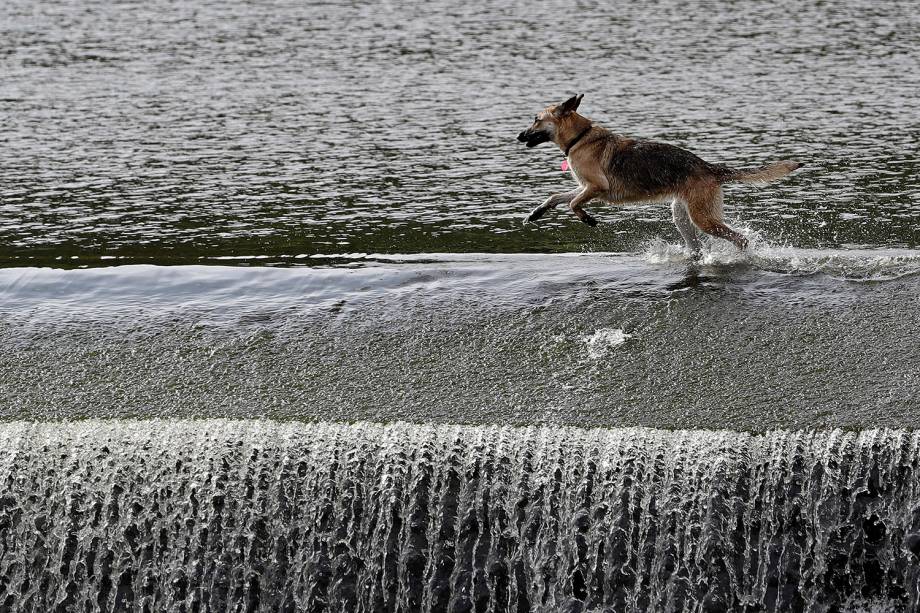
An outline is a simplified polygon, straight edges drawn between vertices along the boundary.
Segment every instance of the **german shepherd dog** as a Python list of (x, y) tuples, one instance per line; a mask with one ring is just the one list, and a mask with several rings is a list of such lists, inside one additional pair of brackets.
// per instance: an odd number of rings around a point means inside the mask
[(694, 254), (699, 253), (701, 245), (696, 228), (712, 236), (729, 240), (743, 251), (747, 246), (747, 238), (723, 223), (723, 197), (721, 185), (727, 182), (763, 183), (783, 177), (802, 165), (793, 161), (779, 161), (757, 169), (733, 169), (725, 165), (708, 163), (692, 153), (672, 145), (631, 138), (608, 131), (576, 112), (584, 94), (570, 98), (561, 104), (549, 106), (536, 116), (533, 125), (519, 134), (517, 139), (531, 148), (545, 142), (554, 142), (564, 153), (579, 185), (577, 189), (552, 196), (530, 213), (525, 222), (533, 222), (560, 204), (567, 204), (578, 219), (592, 227), (598, 223), (583, 207), (594, 199), (619, 205), (653, 202), (671, 202), (673, 219), (687, 246)]

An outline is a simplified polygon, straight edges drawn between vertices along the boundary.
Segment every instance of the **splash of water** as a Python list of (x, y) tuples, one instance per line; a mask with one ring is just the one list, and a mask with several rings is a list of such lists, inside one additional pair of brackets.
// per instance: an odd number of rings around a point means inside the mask
[(0, 500), (0, 601), (5, 610), (64, 610), (441, 611), (723, 610), (818, 611), (875, 604), (913, 611), (920, 603), (920, 435), (898, 430), (803, 432), (772, 432), (761, 435), (705, 431), (611, 430), (358, 424), (350, 425), (215, 421), (197, 422), (139, 421), (50, 424), (11, 423), (1, 426), (3, 494)]
[(920, 274), (920, 252), (913, 250), (885, 249), (867, 250), (856, 249), (840, 250), (801, 249), (786, 245), (772, 243), (763, 236), (753, 232), (745, 232), (750, 242), (747, 250), (742, 252), (726, 241), (718, 240), (707, 240), (698, 258), (694, 259), (683, 245), (656, 239), (646, 244), (639, 257), (654, 265), (693, 264), (701, 266), (750, 268), (772, 272), (797, 275), (825, 274), (832, 277), (854, 281), (882, 281)]
[(626, 342), (632, 335), (619, 328), (603, 328), (595, 331), (593, 334), (586, 336), (582, 339), (586, 346), (589, 358), (594, 359), (599, 359), (605, 357), (613, 348)]

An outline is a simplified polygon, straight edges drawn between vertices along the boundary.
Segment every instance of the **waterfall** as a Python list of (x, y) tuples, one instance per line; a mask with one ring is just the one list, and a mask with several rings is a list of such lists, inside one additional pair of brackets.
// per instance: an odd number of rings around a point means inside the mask
[(741, 433), (728, 431), (370, 424), (139, 420), (1, 424), (0, 610), (67, 611), (764, 611), (915, 610), (920, 606), (920, 435), (900, 430)]

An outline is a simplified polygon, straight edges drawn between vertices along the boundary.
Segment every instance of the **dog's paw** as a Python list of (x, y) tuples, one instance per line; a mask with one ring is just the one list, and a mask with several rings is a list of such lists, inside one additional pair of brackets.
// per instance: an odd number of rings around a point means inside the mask
[(525, 224), (534, 222), (541, 218), (545, 214), (546, 210), (542, 206), (534, 209), (527, 217), (524, 221)]
[(598, 225), (598, 221), (592, 216), (590, 214), (586, 214), (581, 220), (586, 224), (590, 226), (590, 227), (594, 227)]

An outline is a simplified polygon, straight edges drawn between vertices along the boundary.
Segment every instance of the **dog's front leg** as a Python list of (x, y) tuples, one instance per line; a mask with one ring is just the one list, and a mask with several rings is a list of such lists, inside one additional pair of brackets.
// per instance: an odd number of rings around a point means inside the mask
[(582, 222), (593, 227), (598, 224), (597, 220), (583, 209), (582, 205), (586, 204), (598, 195), (598, 191), (589, 186), (585, 186), (569, 203), (570, 209)]
[(568, 204), (580, 193), (581, 189), (576, 189), (571, 191), (550, 196), (544, 203), (534, 209), (525, 220), (525, 223), (533, 222), (540, 218), (549, 210), (556, 207), (560, 204)]

